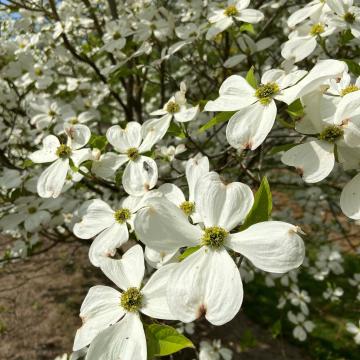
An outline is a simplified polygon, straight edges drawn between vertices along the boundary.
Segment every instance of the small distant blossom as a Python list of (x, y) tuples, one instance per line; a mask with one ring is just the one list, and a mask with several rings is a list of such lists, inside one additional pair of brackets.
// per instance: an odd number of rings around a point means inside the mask
[(161, 157), (168, 161), (173, 161), (176, 156), (177, 155), (182, 153), (186, 151), (186, 148), (184, 144), (180, 144), (175, 147), (176, 146), (170, 146), (168, 147), (164, 146), (160, 146), (162, 147), (158, 148), (158, 151)]
[(111, 168), (114, 172), (123, 165), (126, 164), (122, 179), (122, 183), (125, 190), (128, 194), (135, 196), (142, 196), (156, 185), (158, 177), (158, 170), (156, 162), (151, 158), (142, 154), (151, 150), (154, 144), (162, 138), (167, 130), (167, 126), (159, 119), (149, 120), (142, 125), (136, 122), (129, 122), (124, 129), (117, 125), (115, 125), (109, 128), (106, 133), (107, 141), (121, 154), (108, 153), (110, 157), (101, 159), (97, 165), (96, 174), (102, 176), (102, 172), (101, 161), (107, 161), (106, 167)]
[(262, 12), (254, 9), (247, 9), (250, 4), (250, 0), (227, 0), (227, 6), (219, 9), (214, 8), (211, 13), (208, 19), (211, 25), (206, 35), (206, 39), (210, 40), (220, 33), (224, 31), (232, 25), (237, 22), (253, 23), (257, 23), (263, 20), (264, 16)]
[(291, 291), (288, 296), (288, 297), (292, 305), (297, 306), (300, 308), (302, 313), (306, 315), (310, 314), (309, 313), (309, 310), (307, 305), (311, 300), (309, 296), (307, 291), (303, 290), (300, 290), (297, 286), (293, 286), (291, 287)]
[(213, 340), (212, 343), (207, 341), (201, 341), (200, 346), (199, 356), (199, 360), (230, 360), (233, 358), (233, 354), (232, 350), (231, 350), (226, 347), (222, 346), (221, 341), (222, 340)]
[(323, 293), (324, 300), (325, 299), (332, 301), (330, 302), (335, 302), (340, 300), (344, 293), (344, 291), (342, 288), (338, 287), (336, 287), (328, 286), (326, 290)]
[(179, 323), (177, 330), (181, 333), (185, 333), (190, 335), (194, 334), (195, 330), (195, 323), (189, 323), (185, 324), (183, 323)]
[(351, 286), (357, 287), (358, 292), (357, 296), (357, 300), (360, 301), (360, 273), (355, 273), (357, 274), (354, 274), (352, 279), (349, 279), (349, 282)]
[(351, 31), (352, 35), (356, 38), (360, 38), (360, 9), (358, 6), (354, 6), (354, 0), (327, 0), (326, 2), (332, 11), (332, 13), (328, 13), (329, 21), (332, 25), (337, 27), (337, 29), (342, 30), (347, 29)]
[(349, 333), (353, 334), (355, 343), (360, 345), (360, 322), (359, 320), (359, 325), (357, 326), (354, 324), (350, 322), (346, 324), (346, 329)]
[(187, 90), (186, 85), (183, 81), (180, 85), (180, 90), (175, 93), (175, 95), (170, 98), (163, 108), (152, 112), (150, 115), (155, 116), (161, 116), (161, 120), (168, 129), (169, 126), (172, 119), (178, 122), (182, 123), (186, 123), (195, 119), (199, 112), (199, 105), (192, 107), (187, 105), (186, 92)]
[(342, 265), (343, 261), (344, 261), (342, 256), (338, 249), (332, 248), (328, 246), (323, 246), (317, 254), (317, 258), (315, 262), (315, 266), (310, 268), (310, 271), (313, 275), (315, 279), (321, 281), (325, 279), (330, 273), (334, 273), (335, 275), (339, 275), (344, 273), (344, 269)]
[(312, 332), (315, 327), (315, 324), (311, 321), (306, 319), (303, 313), (300, 313), (296, 315), (291, 312), (288, 312), (287, 316), (288, 316), (289, 321), (295, 325), (296, 325), (293, 331), (293, 337), (302, 342), (306, 340), (307, 336), (307, 334)]

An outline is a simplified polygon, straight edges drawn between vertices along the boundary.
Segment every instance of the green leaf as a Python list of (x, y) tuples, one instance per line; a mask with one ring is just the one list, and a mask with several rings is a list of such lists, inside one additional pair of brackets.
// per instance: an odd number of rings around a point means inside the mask
[(349, 69), (350, 72), (357, 76), (360, 76), (360, 65), (355, 62), (355, 61), (348, 59), (341, 59), (348, 65)]
[(187, 248), (178, 258), (179, 261), (182, 261), (183, 260), (199, 249), (200, 249), (200, 244), (199, 246), (191, 247)]
[(277, 122), (281, 125), (286, 128), (293, 129), (295, 128), (295, 123), (290, 123), (286, 121), (282, 118), (279, 116), (277, 116), (276, 119)]
[(147, 342), (148, 359), (151, 359), (155, 356), (164, 356), (172, 354), (181, 350), (185, 348), (194, 348), (193, 343), (187, 338), (172, 327), (166, 325), (156, 324), (152, 324), (150, 325), (145, 325), (145, 331)]
[(346, 30), (340, 34), (340, 41), (343, 46), (349, 42), (354, 39), (354, 36), (352, 34), (350, 29), (348, 29)]
[(281, 334), (282, 330), (282, 325), (281, 320), (277, 320), (273, 325), (271, 328), (272, 337), (275, 338), (276, 338)]
[(266, 177), (263, 177), (259, 188), (255, 195), (254, 203), (243, 224), (240, 229), (241, 231), (246, 229), (252, 225), (260, 222), (267, 221), (271, 215), (272, 207), (272, 196), (269, 184)]
[(201, 133), (211, 128), (216, 125), (227, 121), (232, 117), (235, 112), (223, 112), (219, 113), (208, 122), (201, 127), (199, 128), (198, 132)]
[(246, 32), (254, 34), (256, 34), (256, 32), (252, 24), (248, 23), (246, 23), (240, 26), (240, 31), (242, 32)]
[(258, 86), (258, 85), (254, 72), (254, 66), (252, 66), (249, 71), (248, 71), (245, 79), (252, 87), (256, 89)]
[(242, 350), (244, 351), (248, 349), (253, 348), (257, 346), (257, 342), (256, 338), (251, 330), (247, 329), (248, 330), (245, 330), (240, 339), (239, 342)]
[(291, 117), (295, 118), (299, 118), (303, 116), (304, 116), (304, 109), (300, 99), (298, 99), (292, 103), (288, 106), (287, 112)]
[(32, 160), (28, 159), (26, 159), (23, 163), (23, 165), (22, 163), (24, 169), (30, 167), (32, 167), (34, 164)]
[(168, 135), (177, 137), (181, 138), (185, 138), (186, 136), (184, 132), (181, 128), (181, 127), (176, 124), (173, 122), (172, 121), (168, 129), (167, 133)]
[(100, 151), (104, 150), (106, 146), (108, 143), (107, 139), (105, 136), (92, 134), (90, 139), (89, 144), (91, 147), (92, 148), (96, 148), (100, 150)]
[(286, 151), (297, 145), (297, 144), (292, 143), (290, 144), (285, 144), (277, 146), (275, 146), (272, 148), (270, 150), (267, 154), (268, 155), (273, 155), (283, 151)]

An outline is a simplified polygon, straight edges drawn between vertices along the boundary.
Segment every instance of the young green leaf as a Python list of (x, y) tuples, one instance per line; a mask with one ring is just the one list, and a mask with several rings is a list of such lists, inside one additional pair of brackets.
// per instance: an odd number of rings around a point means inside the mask
[(96, 135), (92, 134), (90, 139), (89, 144), (92, 148), (96, 148), (100, 150), (100, 151), (104, 150), (108, 142), (106, 137), (101, 135)]
[(245, 79), (252, 87), (256, 89), (258, 86), (258, 85), (254, 72), (254, 66), (252, 66), (249, 71), (248, 71)]
[(172, 354), (181, 350), (185, 348), (193, 348), (194, 346), (192, 342), (187, 338), (183, 335), (178, 332), (177, 330), (170, 326), (158, 324), (153, 324), (149, 325), (145, 325), (145, 332), (147, 341), (148, 359), (152, 359), (156, 356), (164, 356)]
[(286, 121), (282, 118), (279, 116), (277, 116), (276, 119), (277, 122), (281, 125), (286, 128), (293, 129), (295, 128), (295, 123), (290, 123)]
[(179, 261), (181, 261), (188, 257), (189, 256), (193, 253), (197, 251), (200, 247), (201, 246), (197, 246), (193, 247), (190, 247), (185, 250), (178, 258)]
[(288, 106), (287, 112), (291, 117), (296, 118), (302, 118), (300, 117), (304, 116), (304, 109), (300, 99), (298, 99), (292, 103)]
[(252, 207), (246, 218), (244, 223), (239, 230), (244, 230), (254, 224), (268, 220), (271, 214), (272, 208), (272, 196), (269, 184), (266, 177), (263, 177), (259, 188), (255, 195), (254, 203)]
[(168, 132), (167, 130), (167, 135), (173, 136), (181, 138), (185, 138), (186, 136), (183, 130), (178, 125), (173, 122), (172, 122), (169, 127)]
[(235, 112), (231, 111), (233, 112), (223, 112), (219, 113), (208, 122), (201, 127), (199, 128), (198, 132), (201, 133), (207, 130), (216, 125), (227, 121), (232, 117)]
[(252, 24), (248, 23), (244, 23), (244, 24), (240, 26), (240, 31), (243, 32), (247, 32), (252, 34), (256, 34), (255, 30)]

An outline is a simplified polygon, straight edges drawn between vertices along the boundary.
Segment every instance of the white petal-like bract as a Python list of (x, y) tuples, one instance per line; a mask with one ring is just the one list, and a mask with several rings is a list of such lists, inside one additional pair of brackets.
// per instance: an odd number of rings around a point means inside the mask
[(92, 342), (90, 346), (85, 359), (88, 360), (128, 360), (147, 360), (147, 351), (145, 334), (142, 323), (137, 313), (129, 313), (118, 323), (111, 326), (100, 333)]
[(275, 121), (277, 110), (274, 100), (267, 105), (263, 105), (259, 102), (256, 103), (240, 110), (231, 117), (226, 128), (226, 136), (228, 141), (231, 146), (237, 149), (249, 149), (254, 150), (261, 145), (271, 130)]
[(171, 252), (178, 249), (183, 246), (195, 246), (199, 244), (202, 233), (201, 229), (194, 225), (190, 224), (187, 218), (181, 209), (164, 197), (149, 199), (149, 204), (138, 211), (134, 222), (136, 235), (143, 243), (158, 251), (167, 251)]
[(298, 169), (304, 180), (309, 183), (313, 183), (321, 181), (329, 175), (333, 168), (335, 163), (334, 145), (320, 140), (315, 140), (296, 146), (284, 153), (281, 160), (285, 164), (294, 167)]
[(129, 194), (135, 196), (139, 196), (143, 195), (148, 191), (153, 188), (156, 184), (158, 179), (158, 170), (156, 162), (152, 158), (145, 156), (140, 156), (138, 159), (129, 161), (125, 168), (122, 179), (122, 183), (125, 191)]
[(74, 342), (73, 349), (75, 351), (79, 350), (88, 345), (100, 332), (118, 321), (125, 313), (119, 305), (121, 294), (119, 291), (107, 286), (98, 285), (91, 288), (85, 298), (81, 306), (80, 314), (83, 324), (77, 331)]
[(230, 231), (238, 225), (242, 223), (253, 204), (254, 200), (253, 194), (249, 186), (239, 182), (233, 182), (228, 184), (224, 183), (216, 172), (211, 172), (200, 178), (197, 184), (195, 197), (198, 211), (204, 223), (205, 227), (219, 226), (228, 231)]
[(341, 208), (345, 215), (352, 219), (356, 220), (360, 220), (360, 174), (358, 174), (348, 183), (345, 186), (342, 191), (340, 199), (340, 204)]
[(62, 159), (60, 158), (57, 160), (46, 169), (43, 172), (40, 176), (38, 180), (37, 187), (38, 195), (44, 198), (57, 198), (60, 194), (62, 189), (65, 182), (66, 176), (69, 169), (69, 159)]
[(247, 258), (257, 267), (262, 270), (275, 273), (284, 273), (288, 271), (299, 267), (304, 260), (305, 250), (303, 241), (298, 234), (298, 227), (284, 222), (276, 221), (269, 221), (255, 224), (251, 226), (247, 229), (241, 232), (229, 235), (226, 245), (233, 250), (243, 255)]
[(239, 271), (235, 263), (225, 249), (221, 249), (214, 251), (204, 246), (181, 262), (173, 268), (167, 290), (169, 308), (176, 318), (184, 322), (191, 322), (203, 316), (211, 323), (215, 325), (223, 325), (232, 319), (238, 312), (241, 306), (243, 297), (243, 289)]
[(123, 255), (121, 259), (113, 259), (107, 258), (102, 261), (100, 265), (101, 269), (107, 277), (113, 281), (120, 289), (125, 290), (132, 287), (140, 288), (143, 278), (145, 269), (143, 251), (140, 245), (136, 245), (131, 248)]

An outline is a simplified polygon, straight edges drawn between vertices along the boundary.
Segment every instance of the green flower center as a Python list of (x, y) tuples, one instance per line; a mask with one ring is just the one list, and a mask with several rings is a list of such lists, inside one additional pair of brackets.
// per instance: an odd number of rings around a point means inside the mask
[(117, 210), (116, 210), (114, 214), (114, 217), (117, 222), (121, 224), (125, 223), (125, 222), (131, 218), (131, 213), (129, 209), (125, 208), (121, 208)]
[(352, 24), (355, 22), (356, 18), (354, 13), (348, 12), (344, 14), (343, 18), (347, 23)]
[(224, 14), (229, 17), (238, 15), (238, 11), (235, 5), (230, 5), (225, 9)]
[(179, 104), (175, 103), (177, 102), (171, 101), (167, 104), (166, 109), (166, 111), (169, 113), (174, 113), (179, 112), (180, 108)]
[(48, 113), (49, 116), (52, 117), (56, 116), (57, 115), (55, 111), (51, 110), (49, 110)]
[(57, 148), (56, 153), (56, 155), (61, 158), (67, 158), (71, 155), (72, 151), (70, 147), (64, 144), (62, 144)]
[(121, 34), (119, 32), (115, 32), (113, 35), (113, 40), (117, 40), (121, 38)]
[(188, 216), (192, 215), (194, 213), (195, 209), (195, 204), (192, 202), (188, 201), (184, 201), (180, 206), (181, 210)]
[(223, 246), (224, 243), (228, 235), (228, 232), (224, 229), (220, 227), (216, 226), (214, 226), (205, 229), (203, 235), (201, 239), (201, 244), (205, 246), (208, 246), (214, 249), (218, 249)]
[(333, 125), (326, 128), (320, 133), (319, 138), (321, 140), (327, 141), (327, 142), (331, 143), (335, 143), (339, 138), (343, 136), (344, 132), (344, 131), (341, 127)]
[(35, 207), (32, 207), (28, 208), (28, 213), (30, 214), (34, 214), (37, 210), (37, 208)]
[(127, 155), (130, 160), (134, 161), (138, 159), (139, 155), (139, 153), (137, 148), (129, 148), (127, 151)]
[(139, 310), (141, 308), (142, 304), (143, 296), (139, 289), (135, 287), (131, 287), (121, 294), (121, 305), (126, 311), (131, 312), (135, 312)]
[(69, 122), (70, 124), (75, 125), (79, 123), (79, 119), (78, 121), (77, 117), (74, 117), (70, 119)]
[(311, 28), (310, 31), (310, 35), (315, 36), (322, 34), (325, 30), (325, 28), (323, 24), (321, 23), (316, 23), (318, 24), (314, 24)]
[(262, 105), (268, 105), (271, 101), (273, 96), (277, 94), (280, 90), (278, 84), (274, 82), (270, 82), (270, 83), (260, 85), (256, 90), (255, 95), (259, 100)]
[(348, 87), (344, 88), (341, 92), (341, 96), (345, 96), (347, 94), (360, 90), (360, 88), (358, 86), (354, 85), (349, 85)]
[(35, 75), (39, 76), (43, 75), (43, 71), (39, 68), (36, 68), (34, 71)]

